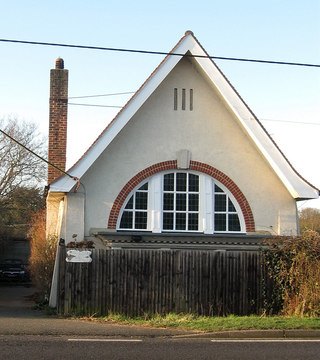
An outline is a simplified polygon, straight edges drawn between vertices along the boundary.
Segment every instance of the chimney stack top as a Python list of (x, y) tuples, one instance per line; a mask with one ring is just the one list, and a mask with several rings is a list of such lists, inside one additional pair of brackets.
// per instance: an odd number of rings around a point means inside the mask
[(194, 36), (194, 35), (193, 31), (189, 30), (188, 29), (185, 33), (185, 36), (190, 35)]
[(59, 58), (56, 59), (55, 65), (55, 69), (64, 69), (64, 61), (63, 59), (59, 57)]

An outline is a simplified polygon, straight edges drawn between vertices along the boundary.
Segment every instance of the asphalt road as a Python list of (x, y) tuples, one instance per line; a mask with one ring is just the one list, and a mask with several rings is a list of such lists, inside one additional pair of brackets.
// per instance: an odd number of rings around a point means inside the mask
[[(31, 298), (36, 289), (22, 285), (12, 286), (4, 286), (1, 283), (0, 288), (0, 335), (26, 335), (49, 336), (71, 335), (84, 336), (112, 336), (129, 337), (133, 336), (140, 337), (162, 337), (186, 334), (186, 332), (172, 329), (154, 329), (143, 327), (119, 325), (108, 323), (100, 323), (68, 318), (61, 318), (53, 316), (46, 316), (43, 312), (33, 309), (34, 303)], [(0, 351), (0, 360), (2, 360), (1, 355)]]
[(179, 359), (217, 359), (221, 360), (230, 359), (258, 360), (263, 359), (280, 360), (284, 359), (299, 360), (320, 359), (320, 332), (293, 332), (285, 334), (280, 331), (274, 332), (245, 332), (204, 334), (168, 329), (153, 329), (144, 327), (126, 326), (52, 317), (47, 316), (41, 312), (33, 309), (33, 303), (30, 297), (35, 291), (32, 287), (16, 286), (0, 286), (0, 360), (13, 359), (23, 360), (44, 359), (131, 359), (147, 360), (158, 359), (172, 360)]
[(315, 340), (298, 342), (293, 340), (276, 342), (271, 341), (247, 340), (228, 341), (205, 339), (187, 339), (159, 338), (99, 338), (36, 336), (0, 336), (1, 359), (17, 359), (21, 360), (40, 359), (68, 359), (72, 360), (93, 359), (142, 360), (146, 359), (151, 360), (176, 359), (191, 360), (214, 359), (225, 360), (230, 359), (259, 360), (266, 359), (314, 360), (319, 359), (320, 349), (320, 343)]

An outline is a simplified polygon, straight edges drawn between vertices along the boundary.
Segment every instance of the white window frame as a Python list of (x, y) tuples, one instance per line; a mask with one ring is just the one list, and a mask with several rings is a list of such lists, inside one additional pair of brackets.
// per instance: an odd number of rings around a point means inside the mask
[[(178, 213), (186, 213), (186, 228), (188, 225), (188, 215), (194, 213), (198, 213), (198, 230), (192, 230), (184, 229), (186, 230), (166, 229), (162, 229), (162, 232), (174, 232), (185, 233), (183, 232), (192, 233), (199, 233), (203, 232), (201, 219), (200, 204), (201, 193), (200, 174), (195, 172), (189, 171), (178, 170), (174, 171), (170, 171), (162, 173), (161, 200), (162, 200), (161, 209), (161, 218), (163, 216), (164, 212), (177, 214)], [(169, 174), (178, 174), (179, 173), (183, 173), (187, 175), (186, 184), (186, 191), (178, 191), (176, 188), (172, 191), (164, 191), (164, 175)], [(168, 211), (163, 210), (163, 195), (165, 192), (174, 194), (174, 200), (177, 194), (186, 194), (186, 210), (182, 211), (176, 210), (176, 202), (174, 202), (174, 210), (166, 210)], [(198, 194), (199, 198), (199, 206), (198, 211), (190, 211), (188, 208), (188, 199), (189, 199), (188, 195), (192, 195), (193, 194)], [(190, 174), (198, 176), (199, 180), (199, 192), (193, 192), (188, 190), (189, 181), (188, 176)], [(176, 228), (176, 222), (174, 219), (174, 228)], [(175, 175), (174, 179), (176, 185), (176, 175)], [(161, 223), (163, 223), (163, 217), (162, 219)], [(176, 216), (173, 217), (176, 219)]]
[[(236, 210), (236, 212), (235, 212), (238, 216), (240, 224), (240, 231), (219, 231), (214, 228), (214, 222), (213, 225), (213, 233), (219, 234), (232, 233), (240, 234), (246, 232), (242, 229), (245, 229), (245, 224), (243, 215), (240, 207), (237, 201), (233, 195), (223, 184), (218, 181), (214, 179), (212, 179), (212, 204), (213, 213), (212, 220), (214, 220), (214, 214), (218, 214), (221, 213), (226, 214), (226, 218), (227, 226), (228, 228), (228, 216), (230, 213), (234, 214), (234, 212), (229, 212), (228, 207), (228, 197), (232, 202), (232, 203)], [(215, 205), (214, 203), (215, 199), (215, 189), (214, 191), (215, 184), (223, 190), (223, 194), (227, 195), (226, 211), (224, 212), (216, 212), (214, 211)]]
[[(182, 170), (176, 169), (158, 173), (143, 181), (134, 189), (130, 192), (119, 213), (116, 229), (120, 231), (133, 231), (159, 233), (191, 233), (218, 234), (241, 234), (245, 233), (245, 221), (240, 206), (231, 192), (220, 182), (205, 174), (196, 171)], [(176, 173), (190, 173), (199, 176), (199, 218), (198, 229), (197, 231), (181, 230), (163, 230), (162, 226), (163, 210), (163, 183), (165, 174)], [(148, 199), (147, 222), (147, 229), (138, 229), (120, 228), (121, 218), (127, 204), (133, 194), (145, 183), (148, 183)], [(214, 226), (214, 202), (215, 198), (214, 193), (214, 186), (215, 184), (223, 190), (223, 194), (226, 194), (232, 202), (236, 210), (240, 224), (240, 231), (215, 231)]]
[[(149, 187), (149, 183), (148, 186), (148, 190), (138, 190), (144, 185), (149, 182), (145, 180), (145, 181), (141, 182), (133, 191), (131, 191), (122, 207), (121, 212), (121, 216), (119, 216), (117, 223), (117, 229), (125, 230), (130, 231), (150, 231), (150, 202)], [(137, 229), (132, 226), (131, 228), (120, 228), (120, 225), (123, 212), (127, 212), (132, 213), (132, 225), (136, 224), (135, 223), (136, 212), (142, 212), (147, 214), (147, 228), (145, 229)], [(137, 209), (135, 208), (136, 198), (136, 193), (139, 192), (143, 192), (148, 194), (147, 197), (147, 209)], [(132, 209), (126, 209), (126, 207), (132, 196), (133, 196), (133, 205)]]

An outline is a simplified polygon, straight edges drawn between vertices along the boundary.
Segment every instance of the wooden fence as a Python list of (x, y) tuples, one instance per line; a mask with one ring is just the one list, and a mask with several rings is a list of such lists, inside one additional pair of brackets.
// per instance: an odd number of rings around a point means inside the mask
[(92, 263), (69, 263), (65, 261), (66, 255), (66, 248), (60, 247), (60, 265), (57, 308), (60, 314), (69, 314), (104, 315), (110, 312), (126, 314), (132, 316), (157, 313), (162, 314), (170, 312), (183, 313), (194, 313), (204, 315), (220, 315), (233, 314), (244, 315), (262, 313), (265, 287), (263, 278), (262, 253), (250, 251), (220, 251), (178, 250), (165, 251), (157, 250), (92, 250)]

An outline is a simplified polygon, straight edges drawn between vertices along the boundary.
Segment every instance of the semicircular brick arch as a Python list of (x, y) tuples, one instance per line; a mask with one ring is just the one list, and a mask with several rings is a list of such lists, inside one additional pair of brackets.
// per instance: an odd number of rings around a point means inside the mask
[[(222, 183), (233, 195), (237, 201), (241, 209), (244, 219), (246, 228), (246, 232), (255, 232), (255, 225), (253, 215), (249, 203), (237, 185), (226, 175), (222, 172), (211, 166), (197, 161), (191, 161), (189, 169), (206, 174)], [(130, 192), (144, 180), (159, 172), (177, 169), (177, 160), (172, 160), (155, 164), (141, 171), (132, 178), (122, 189), (115, 200), (109, 216), (108, 225), (108, 229), (115, 229), (120, 211)]]
[(255, 232), (255, 225), (253, 215), (249, 204), (246, 198), (242, 192), (236, 184), (227, 175), (213, 167), (209, 165), (200, 162), (194, 161), (190, 161), (190, 170), (193, 170), (204, 173), (217, 180), (223, 184), (232, 194), (234, 196), (240, 207), (244, 218), (246, 228), (246, 232)]
[(132, 178), (122, 189), (115, 200), (109, 216), (108, 227), (110, 229), (116, 229), (117, 220), (121, 209), (123, 204), (132, 190), (137, 186), (144, 180), (153, 175), (160, 172), (168, 170), (177, 169), (177, 161), (176, 160), (172, 161), (168, 161), (155, 164), (141, 171)]

